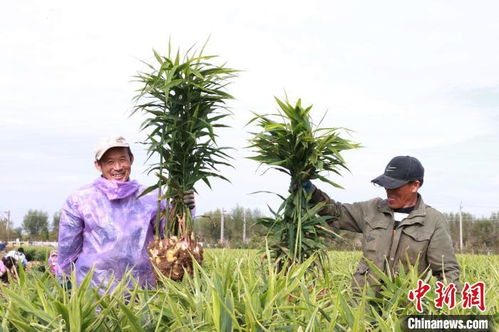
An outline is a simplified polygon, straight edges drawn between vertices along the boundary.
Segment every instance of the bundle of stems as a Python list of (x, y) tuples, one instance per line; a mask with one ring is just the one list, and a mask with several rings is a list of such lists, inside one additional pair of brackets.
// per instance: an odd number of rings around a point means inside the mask
[(315, 127), (311, 119), (310, 112), (312, 107), (302, 107), (300, 100), (294, 105), (276, 98), (279, 108), (276, 114), (256, 115), (249, 123), (255, 122), (260, 129), (250, 140), (250, 147), (255, 154), (249, 158), (290, 176), (289, 196), (279, 196), (284, 200), (277, 211), (271, 210), (273, 217), (259, 219), (260, 223), (267, 227), (270, 248), (274, 256), (282, 265), (292, 263), (302, 262), (317, 252), (319, 258), (324, 257), (323, 252), (325, 248), (324, 238), (334, 235), (326, 217), (316, 215), (323, 206), (321, 202), (315, 205), (310, 202), (312, 194), (304, 185), (310, 180), (318, 179), (338, 188), (342, 187), (323, 175), (328, 172), (341, 175), (340, 170), (348, 170), (346, 163), (341, 155), (341, 151), (358, 148), (359, 144), (340, 137), (339, 132), (349, 130), (342, 128), (323, 128)]
[[(154, 51), (155, 65), (146, 64), (151, 72), (137, 74), (136, 78), (143, 86), (136, 97), (133, 113), (140, 112), (147, 116), (140, 129), (147, 132), (148, 159), (154, 156), (159, 157), (159, 161), (151, 166), (148, 172), (157, 174), (157, 182), (145, 190), (143, 194), (159, 189), (159, 196), (156, 223), (156, 237), (150, 248), (151, 260), (164, 273), (175, 279), (181, 279), (185, 268), (192, 272), (192, 263), (188, 261), (192, 254), (200, 263), (202, 259), (202, 250), (192, 234), (192, 218), (190, 209), (184, 202), (183, 197), (191, 190), (195, 191), (195, 185), (200, 179), (211, 188), (209, 179), (215, 177), (227, 180), (217, 168), (222, 165), (231, 166), (227, 161), (230, 157), (224, 152), (229, 148), (217, 146), (215, 129), (227, 126), (220, 122), (230, 114), (225, 102), (233, 97), (225, 91), (230, 78), (235, 76), (235, 70), (211, 63), (216, 56), (203, 55), (204, 46), (198, 53), (190, 49), (182, 57), (179, 51), (173, 54), (169, 43), (167, 56), (163, 56)], [(161, 219), (166, 215), (166, 223), (163, 230)], [(161, 233), (166, 237), (163, 241), (160, 237)]]

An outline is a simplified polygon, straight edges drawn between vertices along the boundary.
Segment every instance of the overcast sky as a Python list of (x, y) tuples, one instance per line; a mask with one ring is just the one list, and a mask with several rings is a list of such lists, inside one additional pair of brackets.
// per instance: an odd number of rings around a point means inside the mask
[(230, 105), (234, 115), (226, 122), (233, 128), (219, 132), (221, 145), (234, 147), (234, 169), (224, 169), (224, 173), (233, 183), (214, 181), (212, 192), (203, 184), (198, 184), (198, 214), (221, 207), (229, 210), (236, 205), (264, 210), (280, 203), (271, 195), (249, 193), (262, 190), (286, 193), (289, 180), (276, 171), (263, 174), (257, 163), (246, 159), (251, 153), (245, 148), (251, 128), (245, 126), (253, 111), (267, 113), (276, 110), (274, 96), (283, 97), (286, 92), (291, 101), (301, 98), (306, 105), (313, 104), (314, 118), (318, 120), (327, 111), (324, 127), (348, 127), (352, 130), (351, 139), (362, 144), (364, 148), (343, 154), (352, 172), (333, 178), (346, 189), (340, 190), (316, 183), (334, 198), (345, 203), (384, 196), (384, 191), (371, 185), (370, 180), (381, 174), (388, 161), (395, 155), (413, 155), (420, 159), (426, 170), (425, 184), (421, 189), (425, 202), (444, 212), (457, 212), (461, 201), (465, 211), (482, 217), (499, 210), (499, 151), (499, 43), (499, 4), (494, 1), (179, 1), (49, 1), (10, 1), (3, 4), (0, 13), (0, 214), (9, 210), (15, 225), (20, 225), (28, 209), (44, 210), (51, 216), (58, 211), (69, 194), (99, 176), (93, 165), (94, 146), (103, 137), (119, 133), (128, 139), (136, 156), (131, 175), (146, 185), (156, 180), (145, 174), (145, 154), (141, 145), (135, 143), (144, 138), (139, 132), (140, 116), (129, 117), (137, 85), (132, 82), (133, 75), (143, 68), (141, 60), (152, 61), (152, 48), (164, 54), (170, 37), (174, 46), (184, 50), (196, 43), (200, 46), (210, 36), (206, 54), (216, 54), (231, 67), (243, 70), (228, 90), (236, 98)]

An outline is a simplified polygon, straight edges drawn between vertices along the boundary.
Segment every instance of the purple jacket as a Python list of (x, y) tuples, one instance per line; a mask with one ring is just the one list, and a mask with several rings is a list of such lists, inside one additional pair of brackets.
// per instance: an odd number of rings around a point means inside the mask
[(2, 260), (0, 260), (0, 275), (3, 275), (3, 273), (7, 272), (7, 268), (4, 264)]
[(118, 280), (122, 278), (125, 271), (131, 269), (134, 277), (141, 285), (154, 284), (154, 277), (147, 250), (147, 246), (153, 239), (157, 205), (157, 192), (153, 192), (140, 198), (136, 198), (144, 189), (135, 180), (125, 182), (108, 180), (101, 177), (89, 185), (83, 187), (69, 197), (62, 208), (59, 228), (58, 251), (58, 272), (69, 275), (71, 270), (71, 263), (75, 265), (77, 281), (79, 285), (91, 268), (95, 266), (92, 283), (93, 287), (106, 286), (111, 274)]

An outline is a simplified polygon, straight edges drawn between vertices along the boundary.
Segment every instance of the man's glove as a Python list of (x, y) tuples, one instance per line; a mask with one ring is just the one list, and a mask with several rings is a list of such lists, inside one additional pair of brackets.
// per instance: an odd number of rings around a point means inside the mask
[[(310, 180), (306, 180), (301, 182), (301, 185), (306, 192), (309, 193), (313, 192), (315, 189), (315, 187)], [(297, 188), (296, 184), (290, 184), (288, 191), (291, 192), (295, 191)]]
[(190, 210), (191, 208), (191, 210), (195, 208), (195, 203), (194, 190), (190, 189), (191, 190), (186, 191), (183, 198), (183, 202), (187, 205)]
[(315, 189), (315, 187), (310, 180), (307, 180), (302, 182), (302, 185), (306, 192), (309, 193), (313, 192)]

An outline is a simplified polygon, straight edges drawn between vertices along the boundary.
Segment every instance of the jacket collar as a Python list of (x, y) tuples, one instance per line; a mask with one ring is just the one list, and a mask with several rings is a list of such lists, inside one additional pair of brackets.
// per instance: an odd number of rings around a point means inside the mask
[[(413, 211), (409, 215), (402, 223), (404, 225), (408, 225), (417, 223), (424, 224), (424, 218), (419, 218), (426, 216), (426, 206), (421, 196), (418, 192), (417, 196), (418, 196), (416, 205)], [(386, 199), (384, 200), (380, 200), (378, 204), (378, 211), (383, 213), (387, 213), (393, 216), (393, 210), (389, 207)]]
[(101, 177), (94, 181), (94, 186), (103, 192), (109, 200), (116, 200), (126, 198), (135, 195), (140, 187), (139, 183), (135, 180), (129, 181), (121, 181), (109, 180)]

